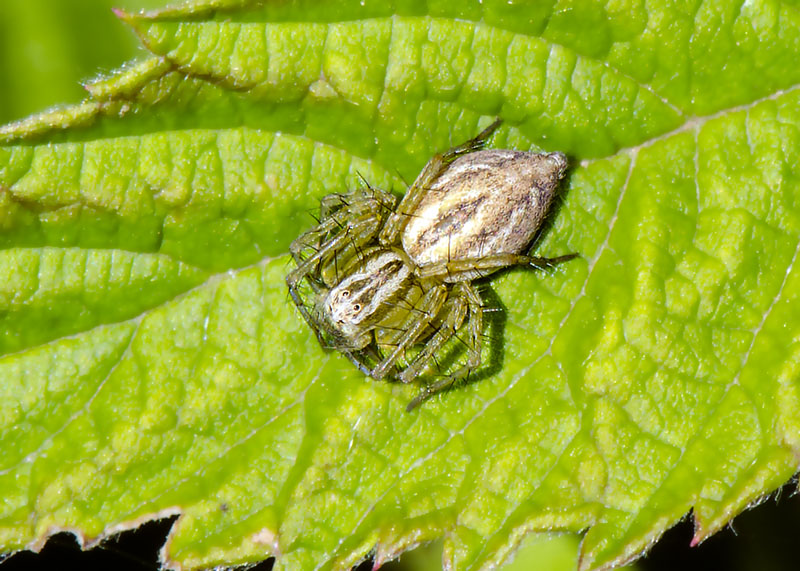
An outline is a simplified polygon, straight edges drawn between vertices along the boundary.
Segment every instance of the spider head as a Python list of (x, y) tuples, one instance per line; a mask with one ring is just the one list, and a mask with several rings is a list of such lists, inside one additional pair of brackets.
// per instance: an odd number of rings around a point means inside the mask
[(341, 283), (327, 292), (319, 301), (317, 312), (322, 317), (321, 322), (326, 330), (333, 338), (334, 344), (339, 348), (350, 350), (357, 350), (364, 349), (371, 341), (371, 331), (374, 325), (370, 326), (365, 304), (355, 299), (350, 289)]
[(404, 257), (392, 249), (376, 249), (367, 255), (340, 280), (337, 284), (321, 295), (316, 305), (316, 311), (325, 330), (332, 336), (337, 347), (348, 350), (358, 350), (366, 348), (372, 339), (372, 331), (389, 315), (396, 311), (396, 301), (404, 296), (413, 279), (412, 271)]

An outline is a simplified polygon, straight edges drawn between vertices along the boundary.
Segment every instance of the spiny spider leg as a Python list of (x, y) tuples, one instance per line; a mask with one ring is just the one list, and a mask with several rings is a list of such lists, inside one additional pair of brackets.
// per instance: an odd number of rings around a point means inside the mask
[(347, 196), (343, 194), (330, 194), (323, 197), (320, 201), (320, 220), (324, 220), (326, 219), (336, 212), (351, 205), (351, 202), (347, 201)]
[[(483, 318), (483, 307), (481, 298), (473, 286), (467, 282), (460, 282), (454, 286), (451, 294), (459, 305), (469, 307), (469, 318), (467, 325), (470, 340), (467, 346), (468, 358), (466, 364), (450, 375), (443, 379), (428, 385), (408, 404), (406, 411), (409, 412), (434, 395), (449, 388), (459, 380), (468, 376), (470, 372), (480, 366), (481, 358)], [(425, 352), (431, 357), (435, 357), (435, 352), (457, 331), (464, 319), (463, 314), (457, 317), (461, 320), (451, 319), (449, 331), (444, 331), (440, 345), (433, 350), (428, 351), (428, 345), (409, 368), (419, 366), (419, 372), (425, 364), (416, 365)], [(430, 344), (437, 343), (437, 340), (432, 340)], [(442, 333), (444, 325), (437, 334)]]
[(298, 266), (304, 262), (302, 255), (305, 250), (310, 249), (318, 250), (318, 245), (321, 238), (341, 225), (341, 222), (331, 217), (324, 220), (316, 227), (304, 233), (290, 244), (290, 252)]
[[(369, 194), (357, 192), (351, 196), (329, 195), (322, 199), (321, 214), (321, 224), (307, 231), (291, 243), (290, 251), (298, 266), (294, 273), (309, 274), (314, 265), (329, 262), (340, 250), (348, 247), (347, 245), (339, 247), (342, 239), (351, 238), (351, 244), (357, 248), (363, 246), (373, 239), (379, 228), (381, 204)], [(375, 228), (368, 228), (365, 234), (353, 231), (365, 221), (374, 221)], [(311, 249), (315, 252), (311, 257), (303, 260), (302, 255), (306, 249)], [(329, 234), (339, 231), (331, 237), (321, 246), (319, 242)], [(343, 208), (337, 208), (335, 204), (344, 204)], [(338, 237), (340, 242), (334, 242)], [(302, 275), (296, 282), (302, 280)], [(287, 283), (292, 278), (287, 278)]]
[(333, 194), (327, 195), (320, 200), (320, 220), (324, 220), (334, 213), (346, 209), (350, 209), (350, 216), (359, 211), (364, 211), (360, 207), (366, 204), (370, 210), (375, 210), (375, 205), (370, 203), (376, 203), (379, 208), (389, 210), (393, 209), (398, 199), (392, 194), (379, 188), (371, 186), (359, 173), (358, 175), (364, 186), (359, 188), (351, 194)]
[[(358, 199), (361, 203), (365, 204), (366, 208), (359, 208), (359, 214), (365, 213), (373, 217), (376, 221), (378, 225), (370, 236), (370, 242), (374, 242), (375, 234), (379, 231), (387, 212), (393, 208), (397, 200), (394, 196), (387, 192), (373, 187), (365, 187), (356, 192), (360, 195)], [(351, 243), (343, 247), (337, 254), (346, 260), (352, 259), (354, 257), (363, 258), (363, 252), (365, 247), (369, 245), (365, 240), (352, 240)], [(332, 264), (337, 265), (337, 258), (329, 256), (321, 260), (323, 268)], [(338, 272), (336, 272), (336, 281), (338, 282)]]
[(363, 187), (358, 191), (362, 194), (378, 202), (384, 209), (393, 210), (397, 202), (397, 197), (391, 193), (380, 188), (373, 186), (359, 173), (357, 173), (358, 177), (362, 181)]
[[(345, 246), (352, 240), (357, 240), (365, 245), (373, 237), (379, 223), (374, 217), (366, 215), (349, 223), (345, 229), (318, 249), (315, 254), (300, 263), (296, 269), (289, 273), (286, 279), (287, 283), (290, 287), (295, 286), (305, 277), (314, 270), (315, 266), (323, 259)], [(294, 242), (301, 242), (306, 237), (303, 235)]]
[[(299, 266), (304, 262), (302, 255), (305, 250), (310, 248), (318, 251), (319, 241), (329, 233), (338, 229), (345, 230), (352, 221), (373, 214), (376, 205), (369, 200), (359, 200), (341, 209), (329, 209), (325, 203), (321, 209), (321, 222), (315, 227), (305, 232), (290, 244), (290, 252)], [(331, 196), (323, 197), (323, 203)]]
[(371, 374), (372, 366), (369, 361), (370, 357), (374, 362), (380, 362), (381, 358), (373, 347), (367, 347), (366, 349), (359, 351), (354, 351), (346, 350), (342, 351), (345, 355), (357, 368), (360, 372), (367, 376)]
[(420, 336), (435, 318), (439, 312), (443, 303), (447, 296), (447, 289), (445, 285), (440, 284), (434, 286), (425, 293), (418, 306), (424, 313), (417, 315), (411, 315), (406, 322), (407, 327), (404, 326), (404, 332), (399, 338), (396, 346), (391, 353), (372, 370), (370, 376), (378, 381), (386, 376), (399, 358), (403, 355), (405, 351), (416, 343)]
[(423, 349), (419, 352), (411, 363), (398, 376), (398, 380), (404, 383), (412, 382), (425, 368), (430, 360), (455, 334), (463, 322), (467, 314), (467, 305), (463, 297), (450, 295), (441, 312), (442, 321), (435, 333), (426, 343)]
[(551, 258), (535, 257), (518, 254), (497, 254), (481, 258), (463, 259), (437, 263), (417, 268), (417, 274), (420, 278), (435, 277), (446, 277), (461, 273), (475, 271), (492, 271), (515, 265), (525, 265), (540, 269), (548, 269), (579, 256), (576, 252), (567, 255)]
[(409, 217), (413, 214), (431, 186), (451, 162), (462, 155), (482, 149), (492, 134), (501, 124), (503, 120), (497, 119), (474, 138), (445, 152), (434, 155), (428, 162), (408, 190), (398, 206), (388, 219), (379, 236), (380, 243), (384, 245), (393, 245), (397, 242), (406, 224)]

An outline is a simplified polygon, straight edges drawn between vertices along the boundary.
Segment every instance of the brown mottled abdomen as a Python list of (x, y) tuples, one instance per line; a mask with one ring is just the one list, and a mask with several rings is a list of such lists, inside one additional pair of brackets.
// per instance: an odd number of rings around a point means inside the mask
[[(560, 153), (535, 153), (507, 150), (484, 150), (463, 156), (455, 160), (436, 180), (411, 216), (402, 234), (402, 246), (418, 267), (442, 262), (480, 258), (503, 253), (521, 254), (525, 252), (542, 223), (567, 164), (566, 157)], [(478, 272), (465, 272), (451, 277), (446, 281), (463, 281), (478, 278)]]

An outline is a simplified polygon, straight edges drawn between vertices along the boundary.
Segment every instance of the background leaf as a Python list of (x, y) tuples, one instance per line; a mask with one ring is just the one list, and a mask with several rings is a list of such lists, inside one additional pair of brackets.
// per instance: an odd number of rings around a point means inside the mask
[[(0, 537), (7, 550), (35, 544), (57, 529), (75, 529), (89, 541), (158, 514), (181, 513), (165, 553), (171, 562), (198, 567), (258, 560), (271, 552), (285, 568), (347, 568), (373, 549), (379, 563), (420, 542), (445, 536), (444, 557), (459, 569), (493, 567), (530, 531), (585, 530), (581, 567), (604, 567), (632, 558), (692, 508), (699, 540), (725, 525), (736, 512), (786, 481), (797, 468), (798, 392), (796, 362), (798, 214), (797, 10), (789, 4), (708, 2), (696, 7), (507, 2), (304, 2), (208, 1), (126, 19), (154, 55), (89, 88), (91, 97), (80, 105), (31, 118), (0, 131), (3, 264), (9, 277), (2, 290), (2, 440)], [(497, 114), (507, 120), (492, 145), (565, 151), (576, 164), (555, 217), (537, 251), (549, 256), (577, 250), (583, 258), (547, 275), (512, 271), (494, 280), (486, 299), (504, 308), (495, 330), (503, 363), (497, 374), (433, 400), (411, 415), (402, 412), (414, 388), (365, 381), (342, 357), (322, 351), (290, 306), (283, 283), (288, 243), (312, 222), (306, 214), (323, 194), (357, 186), (359, 173), (371, 183), (400, 191), (433, 153), (474, 135)]]
[(116, 68), (123, 61), (145, 53), (134, 35), (117, 22), (111, 9), (119, 5), (140, 8), (154, 8), (163, 4), (162, 0), (131, 0), (116, 2), (109, 0), (85, 0), (75, 3), (55, 2), (51, 0), (4, 0), (0, 5), (0, 78), (0, 125), (53, 105), (78, 102), (87, 95), (80, 82)]

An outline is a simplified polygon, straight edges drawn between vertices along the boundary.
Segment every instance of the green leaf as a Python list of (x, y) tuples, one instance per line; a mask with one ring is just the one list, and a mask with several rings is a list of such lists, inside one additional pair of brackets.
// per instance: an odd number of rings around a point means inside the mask
[[(495, 568), (529, 532), (587, 530), (581, 548), (581, 569), (609, 567), (634, 558), (691, 509), (699, 542), (794, 474), (800, 449), (800, 386), (797, 369), (800, 308), (799, 238), (800, 70), (797, 66), (800, 13), (789, 4), (713, 1), (689, 8), (665, 3), (523, 2), (203, 1), (159, 12), (123, 16), (154, 55), (89, 88), (91, 97), (80, 105), (36, 116), (0, 130), (0, 221), (6, 282), (0, 289), (0, 443), (0, 539), (5, 551), (39, 545), (55, 529), (75, 530), (88, 544), (147, 518), (180, 513), (165, 551), (166, 561), (189, 568), (239, 564), (275, 555), (279, 569), (348, 568), (373, 551), (383, 562), (418, 544), (445, 537), (444, 558), (456, 569)], [(359, 175), (374, 185), (401, 191), (432, 154), (476, 135), (495, 115), (506, 119), (492, 146), (564, 151), (574, 165), (557, 211), (536, 251), (548, 256), (578, 251), (582, 258), (547, 273), (512, 271), (493, 279), (485, 301), (501, 308), (490, 328), (494, 374), (403, 412), (416, 388), (366, 380), (343, 356), (323, 350), (291, 305), (284, 286), (289, 242), (308, 227), (320, 197), (360, 185)]]

